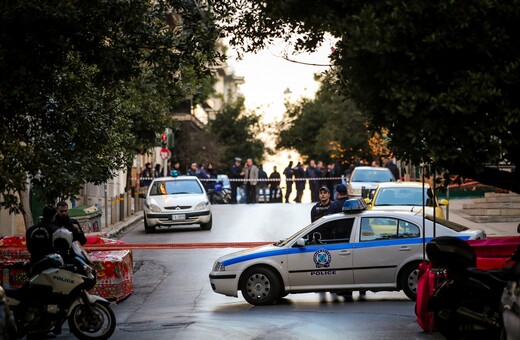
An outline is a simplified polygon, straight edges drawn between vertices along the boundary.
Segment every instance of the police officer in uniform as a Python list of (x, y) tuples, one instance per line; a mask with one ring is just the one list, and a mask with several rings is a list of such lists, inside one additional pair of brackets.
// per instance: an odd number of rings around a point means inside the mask
[(337, 200), (331, 203), (330, 208), (329, 206), (327, 214), (332, 214), (337, 213), (342, 211), (344, 202), (349, 198), (347, 188), (344, 184), (338, 184), (335, 189), (337, 193)]
[[(344, 203), (349, 198), (347, 188), (344, 184), (338, 184), (335, 188), (337, 195), (337, 200), (331, 203), (328, 209), (327, 214), (332, 214), (337, 213), (342, 211)], [(352, 296), (352, 292), (346, 292), (341, 294), (345, 299), (345, 301), (351, 301), (353, 300)], [(364, 300), (366, 295), (366, 291), (359, 291), (359, 296), (360, 300)]]
[(26, 230), (26, 238), (27, 248), (30, 254), (30, 263), (33, 264), (44, 257), (44, 256), (55, 252), (53, 247), (52, 236), (55, 231), (59, 229), (54, 223), (53, 221), (56, 214), (56, 209), (52, 206), (45, 206), (42, 215), (42, 220), (38, 223)]
[(235, 181), (238, 179), (242, 179), (243, 177), (241, 163), (242, 159), (237, 157), (236, 156), (234, 165), (230, 168), (230, 176), (231, 182), (230, 180), (231, 192), (231, 204), (236, 204), (237, 202), (237, 190), (241, 183), (239, 181)]
[(329, 187), (323, 186), (319, 189), (319, 201), (312, 207), (311, 212), (311, 222), (313, 222), (323, 216), (327, 214), (328, 210), (329, 207), (331, 203), (330, 196), (330, 192), (328, 188)]

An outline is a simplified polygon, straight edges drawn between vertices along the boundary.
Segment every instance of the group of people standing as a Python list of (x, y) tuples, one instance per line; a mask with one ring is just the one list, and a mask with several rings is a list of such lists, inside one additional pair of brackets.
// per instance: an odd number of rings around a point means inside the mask
[(175, 177), (179, 176), (183, 174), (180, 167), (180, 163), (177, 161), (173, 161), (169, 160), (166, 169), (161, 168), (161, 164), (157, 163), (153, 169), (152, 164), (149, 162), (146, 163), (144, 168), (140, 171), (140, 187), (148, 187), (151, 183), (154, 178), (167, 176), (171, 176)]
[(276, 200), (281, 178), (276, 166), (273, 167), (273, 172), (268, 176), (261, 166), (256, 166), (251, 158), (247, 158), (245, 165), (241, 167), (242, 159), (238, 157), (236, 157), (233, 164), (230, 169), (231, 203), (236, 205), (238, 189), (245, 182), (245, 189), (246, 203), (257, 203), (257, 195), (260, 191), (263, 194), (264, 202), (267, 202), (267, 189), (269, 189), (269, 202)]
[(319, 190), (321, 186), (326, 186), (329, 190), (329, 192), (333, 192), (335, 185), (341, 182), (341, 173), (339, 165), (329, 164), (325, 169), (323, 162), (320, 161), (310, 160), (308, 165), (305, 169), (300, 161), (293, 168), (293, 161), (290, 161), (288, 166), (284, 169), (283, 173), (286, 179), (285, 203), (289, 203), (289, 198), (292, 192), (294, 182), (296, 190), (296, 196), (293, 202), (301, 203), (302, 198), (306, 183), (308, 181), (311, 194), (311, 201), (316, 202), (320, 201)]

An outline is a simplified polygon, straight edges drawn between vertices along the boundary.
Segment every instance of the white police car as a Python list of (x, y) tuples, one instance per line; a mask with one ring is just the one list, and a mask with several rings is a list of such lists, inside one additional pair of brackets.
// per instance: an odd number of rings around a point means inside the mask
[[(388, 291), (402, 290), (413, 301), (416, 296), (418, 265), (423, 260), (422, 214), (399, 211), (375, 211), (365, 210), (366, 206), (363, 199), (346, 200), (342, 213), (324, 216), (288, 238), (273, 244), (240, 251), (219, 258), (215, 263), (209, 276), (212, 289), (217, 293), (237, 297), (239, 290), (249, 304), (258, 305), (271, 304), (290, 293), (300, 293), (324, 291), (335, 292), (343, 292), (355, 290)], [(455, 223), (439, 219), (436, 223), (436, 236), (447, 235), (459, 237), (466, 240), (487, 238), (483, 230), (472, 230)], [(426, 243), (434, 236), (432, 217), (426, 216)]]

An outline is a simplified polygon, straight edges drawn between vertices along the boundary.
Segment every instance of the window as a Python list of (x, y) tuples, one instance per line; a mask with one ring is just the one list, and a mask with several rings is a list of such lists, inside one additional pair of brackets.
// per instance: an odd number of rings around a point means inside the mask
[(378, 217), (376, 218), (361, 218), (361, 224), (360, 241), (364, 241), (385, 240), (390, 239), (413, 238), (420, 237), (420, 230), (418, 226), (409, 222), (392, 218)]
[(150, 195), (154, 196), (157, 195), (164, 195), (187, 194), (199, 194), (203, 193), (202, 189), (198, 182), (193, 180), (171, 180), (169, 181), (155, 181), (150, 191)]
[(354, 218), (344, 218), (341, 219), (330, 221), (323, 224), (314, 229), (305, 236), (306, 244), (312, 245), (313, 244), (324, 244), (343, 243), (347, 243), (350, 241), (350, 237), (354, 220)]

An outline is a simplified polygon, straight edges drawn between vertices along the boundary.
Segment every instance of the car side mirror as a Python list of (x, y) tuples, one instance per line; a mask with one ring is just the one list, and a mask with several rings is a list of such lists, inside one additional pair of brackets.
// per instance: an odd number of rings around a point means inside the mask
[(438, 203), (442, 206), (447, 206), (449, 205), (449, 201), (447, 199), (443, 199)]
[(370, 205), (371, 205), (372, 201), (370, 200), (372, 199), (366, 198), (364, 200), (367, 206)]
[(137, 196), (140, 198), (146, 199), (144, 198), (146, 198), (146, 194), (145, 193), (141, 193)]
[(304, 247), (306, 244), (304, 243), (306, 243), (304, 238), (299, 238), (296, 243), (296, 246), (300, 247)]

